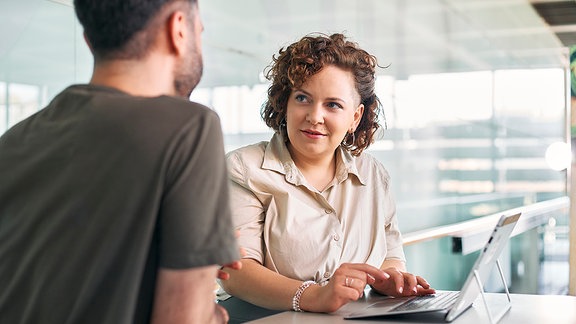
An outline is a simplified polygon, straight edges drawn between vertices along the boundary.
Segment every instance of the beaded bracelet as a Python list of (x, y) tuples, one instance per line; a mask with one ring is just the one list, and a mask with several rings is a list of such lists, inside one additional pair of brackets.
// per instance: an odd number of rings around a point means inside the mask
[(307, 288), (316, 283), (315, 281), (304, 281), (300, 286), (294, 295), (292, 301), (292, 307), (293, 311), (299, 312), (303, 312), (302, 311), (300, 307), (300, 300), (303, 293)]

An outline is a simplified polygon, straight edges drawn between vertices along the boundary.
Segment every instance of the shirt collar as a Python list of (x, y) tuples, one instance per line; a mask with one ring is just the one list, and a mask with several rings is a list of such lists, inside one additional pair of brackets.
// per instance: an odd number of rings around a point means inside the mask
[[(301, 185), (305, 182), (303, 176), (297, 168), (287, 148), (286, 144), (282, 135), (276, 132), (266, 147), (262, 164), (262, 168), (278, 172), (285, 175), (287, 181), (295, 185)], [(336, 179), (338, 183), (345, 181), (351, 173), (355, 175), (362, 185), (366, 185), (366, 181), (362, 177), (357, 169), (356, 158), (348, 151), (338, 147), (337, 150), (336, 173)]]
[(357, 165), (357, 158), (351, 154), (351, 152), (341, 148), (343, 147), (338, 147), (337, 150), (336, 175), (336, 178), (339, 184), (340, 183), (347, 179), (350, 174), (355, 175), (362, 185), (366, 185), (366, 179), (363, 178), (358, 170)]

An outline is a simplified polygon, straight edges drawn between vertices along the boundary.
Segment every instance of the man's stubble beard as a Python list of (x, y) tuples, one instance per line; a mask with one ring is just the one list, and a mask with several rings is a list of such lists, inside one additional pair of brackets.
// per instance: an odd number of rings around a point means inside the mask
[(195, 50), (197, 49), (192, 47), (190, 57), (180, 62), (175, 68), (174, 75), (174, 88), (177, 95), (188, 99), (194, 89), (200, 81), (203, 73), (203, 61), (202, 54)]

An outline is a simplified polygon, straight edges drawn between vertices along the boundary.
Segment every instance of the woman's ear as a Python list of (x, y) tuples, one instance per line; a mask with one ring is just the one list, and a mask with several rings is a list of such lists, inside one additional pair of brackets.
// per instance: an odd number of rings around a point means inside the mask
[(357, 108), (354, 113), (354, 123), (353, 121), (354, 130), (357, 128), (360, 122), (363, 115), (364, 107), (363, 103), (362, 105), (361, 103)]

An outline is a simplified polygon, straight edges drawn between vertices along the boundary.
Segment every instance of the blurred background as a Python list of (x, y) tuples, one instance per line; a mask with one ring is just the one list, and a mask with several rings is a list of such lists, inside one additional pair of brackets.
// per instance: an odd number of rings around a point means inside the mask
[[(570, 1), (486, 0), (243, 0), (199, 0), (205, 30), (203, 35), (204, 77), (190, 98), (216, 110), (221, 117), (227, 150), (271, 138), (271, 133), (260, 119), (259, 111), (265, 99), (268, 83), (263, 77), (264, 70), (278, 50), (307, 34), (341, 32), (379, 59), (377, 91), (383, 105), (382, 123), (388, 125), (368, 151), (384, 163), (392, 178), (392, 189), (397, 200), (400, 225), (406, 236), (433, 228), (441, 228), (528, 206), (547, 204), (544, 212), (537, 208), (535, 220), (513, 239), (503, 256), (505, 271), (512, 293), (567, 294), (569, 279), (569, 215), (568, 208), (570, 151), (569, 147), (570, 107), (570, 46), (576, 43), (576, 2)], [(72, 83), (88, 83), (92, 68), (92, 59), (74, 14), (71, 0), (3, 0), (0, 4), (0, 134), (16, 123), (42, 108), (59, 92)], [(425, 276), (434, 287), (441, 289), (459, 289), (478, 251), (460, 251), (454, 246), (475, 231), (459, 237), (448, 235), (405, 244), (409, 270)], [(502, 289), (495, 284), (491, 290)]]

